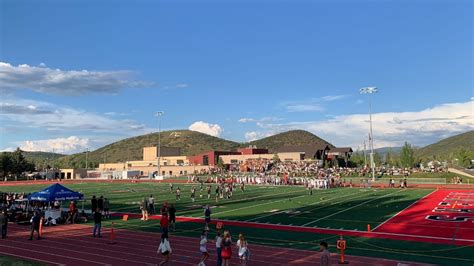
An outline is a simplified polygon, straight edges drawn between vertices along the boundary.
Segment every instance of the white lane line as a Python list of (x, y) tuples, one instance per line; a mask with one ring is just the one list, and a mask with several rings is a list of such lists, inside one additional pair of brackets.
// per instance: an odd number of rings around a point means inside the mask
[[(20, 255), (13, 253), (6, 252), (4, 251), (0, 251), (0, 254), (5, 254), (3, 255), (14, 257), (28, 260), (32, 261), (36, 261), (49, 264), (57, 265), (61, 266), (65, 266), (65, 264), (63, 264), (46, 260), (34, 258), (26, 256)], [(8, 248), (16, 249), (13, 247), (9, 247), (8, 245)], [(6, 245), (5, 247), (7, 247)]]
[(393, 216), (389, 218), (374, 228), (373, 229), (372, 231), (374, 231), (381, 226), (386, 223), (390, 220), (394, 218), (407, 209), (411, 207), (420, 201), (426, 198), (432, 194), (438, 191), (438, 189), (435, 190), (421, 198), (411, 204), (397, 213)]
[(302, 225), (303, 226), (307, 226), (314, 223), (328, 218), (349, 210), (363, 205), (376, 200), (398, 193), (403, 191), (405, 190), (399, 190), (394, 192), (393, 192), (371, 200), (364, 202), (361, 203), (351, 207), (326, 216), (313, 221)]
[[(83, 261), (89, 263), (87, 264), (91, 264), (108, 265), (103, 263), (102, 263), (85, 259), (75, 257), (59, 255), (59, 254), (52, 252), (45, 252), (39, 251), (32, 249), (28, 249), (10, 246), (9, 245), (5, 246), (6, 245), (0, 245), (1, 246), (18, 250), (22, 250), (26, 252), (30, 252), (42, 254), (47, 254), (45, 255), (51, 256), (69, 259)], [(14, 241), (12, 242), (17, 242), (21, 243), (18, 241)], [(59, 263), (55, 263), (53, 264), (57, 264)], [(13, 240), (8, 240), (11, 241)]]

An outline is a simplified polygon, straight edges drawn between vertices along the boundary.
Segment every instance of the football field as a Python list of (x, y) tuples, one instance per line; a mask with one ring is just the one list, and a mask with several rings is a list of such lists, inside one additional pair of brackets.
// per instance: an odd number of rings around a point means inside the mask
[[(175, 189), (179, 186), (181, 190), (181, 200), (177, 202), (175, 192), (171, 193), (168, 184), (156, 183), (79, 183), (65, 185), (71, 189), (83, 193), (87, 199), (84, 203), (85, 209), (90, 209), (90, 199), (93, 195), (107, 197), (110, 202), (110, 208), (112, 212), (128, 213), (139, 213), (139, 202), (152, 194), (158, 207), (164, 202), (175, 204), (178, 216), (203, 217), (203, 208), (207, 203), (212, 207), (212, 218), (264, 223), (329, 228), (337, 229), (366, 230), (368, 223), (374, 228), (414, 202), (433, 191), (429, 189), (411, 190), (385, 189), (338, 188), (326, 190), (314, 190), (311, 196), (304, 187), (274, 186), (246, 186), (244, 193), (239, 188), (235, 189), (231, 199), (219, 199), (215, 202), (215, 184), (211, 185), (211, 198), (207, 199), (206, 184), (201, 196), (199, 184), (195, 185), (197, 190), (195, 203), (191, 201), (190, 192), (192, 185), (174, 184)], [(33, 192), (44, 188), (48, 185), (30, 185), (24, 186), (4, 187), (10, 192)], [(82, 203), (78, 203), (78, 208), (82, 209)]]
[[(325, 190), (315, 190), (311, 196), (305, 188), (294, 186), (246, 186), (244, 193), (237, 187), (231, 199), (215, 199), (215, 184), (212, 184), (211, 199), (207, 199), (206, 184), (200, 194), (200, 184), (195, 184), (197, 190), (195, 203), (191, 201), (191, 184), (174, 183), (174, 190), (179, 186), (181, 190), (181, 200), (177, 201), (174, 191), (170, 191), (169, 184), (156, 182), (122, 183), (100, 182), (102, 183), (66, 183), (67, 187), (85, 194), (84, 208), (88, 209), (92, 195), (107, 197), (110, 201), (111, 212), (116, 213), (116, 217), (103, 223), (107, 228), (113, 220), (116, 228), (152, 232), (159, 232), (159, 217), (155, 217), (149, 221), (141, 221), (137, 219), (139, 212), (139, 202), (150, 195), (154, 196), (157, 210), (164, 201), (176, 205), (178, 220), (176, 235), (198, 237), (202, 227), (203, 207), (208, 204), (212, 209), (212, 219), (223, 221), (225, 228), (236, 234), (241, 232), (246, 234), (250, 242), (258, 244), (310, 250), (317, 250), (319, 241), (325, 240), (330, 243), (331, 251), (336, 252), (335, 243), (341, 234), (348, 242), (347, 254), (440, 264), (472, 265), (474, 258), (474, 240), (470, 236), (474, 231), (468, 221), (462, 225), (450, 223), (437, 227), (436, 222), (425, 221), (425, 212), (429, 212), (448, 196), (450, 201), (463, 202), (462, 196), (469, 202), (472, 191), (447, 193), (443, 190), (423, 189), (339, 188)], [(41, 185), (0, 186), (0, 191), (17, 192), (34, 192), (49, 186), (41, 183)], [(123, 214), (129, 214), (131, 218), (127, 222), (120, 219)], [(469, 206), (459, 204), (464, 209)], [(80, 201), (77, 207), (82, 208)], [(369, 225), (372, 231), (367, 232)], [(453, 210), (457, 207), (449, 205)]]

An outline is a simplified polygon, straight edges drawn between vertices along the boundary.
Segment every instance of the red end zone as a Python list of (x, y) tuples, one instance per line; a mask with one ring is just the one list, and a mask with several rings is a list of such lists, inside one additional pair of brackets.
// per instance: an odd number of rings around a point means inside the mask
[(374, 230), (375, 232), (422, 236), (431, 238), (434, 240), (438, 239), (444, 242), (448, 239), (454, 244), (467, 243), (474, 244), (474, 190), (436, 190), (436, 191), (421, 199), (382, 224)]

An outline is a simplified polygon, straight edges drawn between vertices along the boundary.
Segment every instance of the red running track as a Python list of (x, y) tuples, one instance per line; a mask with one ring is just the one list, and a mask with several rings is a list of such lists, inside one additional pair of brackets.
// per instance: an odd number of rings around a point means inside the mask
[(450, 239), (452, 244), (463, 242), (470, 242), (474, 245), (474, 190), (442, 190), (437, 190), (418, 201), (382, 224), (373, 231), (387, 233), (415, 235), (436, 238)]
[[(92, 227), (83, 225), (67, 225), (51, 227), (46, 227), (43, 232), (43, 240), (27, 241), (29, 231), (27, 226), (11, 225), (9, 228), (8, 238), (0, 241), (0, 254), (9, 255), (41, 262), (50, 265), (155, 265), (159, 263), (161, 258), (156, 252), (159, 241), (161, 235), (154, 233), (125, 230), (116, 230), (116, 244), (109, 244), (110, 229), (104, 229), (103, 238), (92, 238), (91, 233)], [(316, 265), (319, 261), (319, 253), (311, 251), (255, 245), (249, 244), (252, 253), (249, 265)], [(183, 237), (170, 235), (170, 240), (173, 251), (171, 258), (171, 265), (195, 265), (200, 261), (199, 244), (198, 238)], [(355, 256), (346, 256), (352, 265), (398, 265), (398, 261)], [(210, 242), (208, 246), (210, 257), (206, 263), (208, 265), (216, 265), (216, 260), (214, 244)], [(337, 264), (337, 254), (332, 254), (333, 265)], [(232, 265), (238, 265), (238, 259), (233, 255)], [(401, 263), (412, 265), (427, 265), (407, 262)]]

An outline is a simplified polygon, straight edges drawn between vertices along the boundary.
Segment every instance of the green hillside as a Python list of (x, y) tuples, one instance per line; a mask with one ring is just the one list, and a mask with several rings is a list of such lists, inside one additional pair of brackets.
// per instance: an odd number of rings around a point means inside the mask
[(327, 144), (331, 147), (335, 147), (332, 144), (307, 131), (301, 130), (294, 130), (281, 133), (268, 137), (258, 140), (253, 141), (245, 144), (246, 145), (255, 145), (260, 148), (266, 148), (270, 150), (270, 152), (279, 147), (289, 145), (294, 145), (317, 144)]
[(66, 155), (56, 153), (48, 152), (36, 152), (38, 151), (32, 152), (28, 152), (24, 151), (23, 154), (27, 160), (35, 164), (36, 165), (41, 164), (48, 161), (52, 161), (60, 158), (66, 156)]
[[(260, 148), (267, 148), (271, 150), (277, 147), (287, 145), (317, 144), (319, 143), (328, 143), (310, 132), (299, 130), (290, 131), (247, 143), (240, 143), (219, 138), (193, 131), (185, 130), (175, 130), (161, 132), (162, 146), (175, 147), (180, 147), (183, 155), (193, 155), (212, 150), (232, 151), (240, 147), (245, 147), (249, 145), (255, 145)], [(88, 152), (88, 161), (89, 167), (93, 167), (103, 162), (121, 162), (133, 160), (141, 160), (143, 155), (143, 147), (158, 145), (158, 133), (144, 135), (125, 139), (105, 146), (94, 151)], [(86, 156), (85, 152), (62, 157), (56, 161), (56, 164), (62, 167), (85, 167)]]
[[(165, 131), (161, 132), (161, 145), (171, 147), (180, 147), (182, 155), (192, 155), (211, 150), (234, 150), (239, 147), (239, 143), (215, 137), (198, 132), (186, 130), (174, 130), (172, 131)], [(133, 160), (141, 160), (143, 156), (143, 147), (152, 146), (157, 146), (159, 137), (158, 133), (153, 133), (125, 139), (105, 146), (94, 151), (89, 152), (88, 157), (89, 166), (93, 166), (103, 162), (121, 162)], [(58, 160), (58, 164), (65, 167), (78, 167), (85, 166), (86, 153), (79, 153), (64, 157)]]
[(455, 158), (460, 151), (464, 149), (464, 150), (472, 155), (474, 154), (474, 130), (447, 138), (433, 144), (421, 148), (416, 151), (416, 155), (420, 158), (424, 160), (436, 159), (439, 160), (446, 160), (451, 158)]

